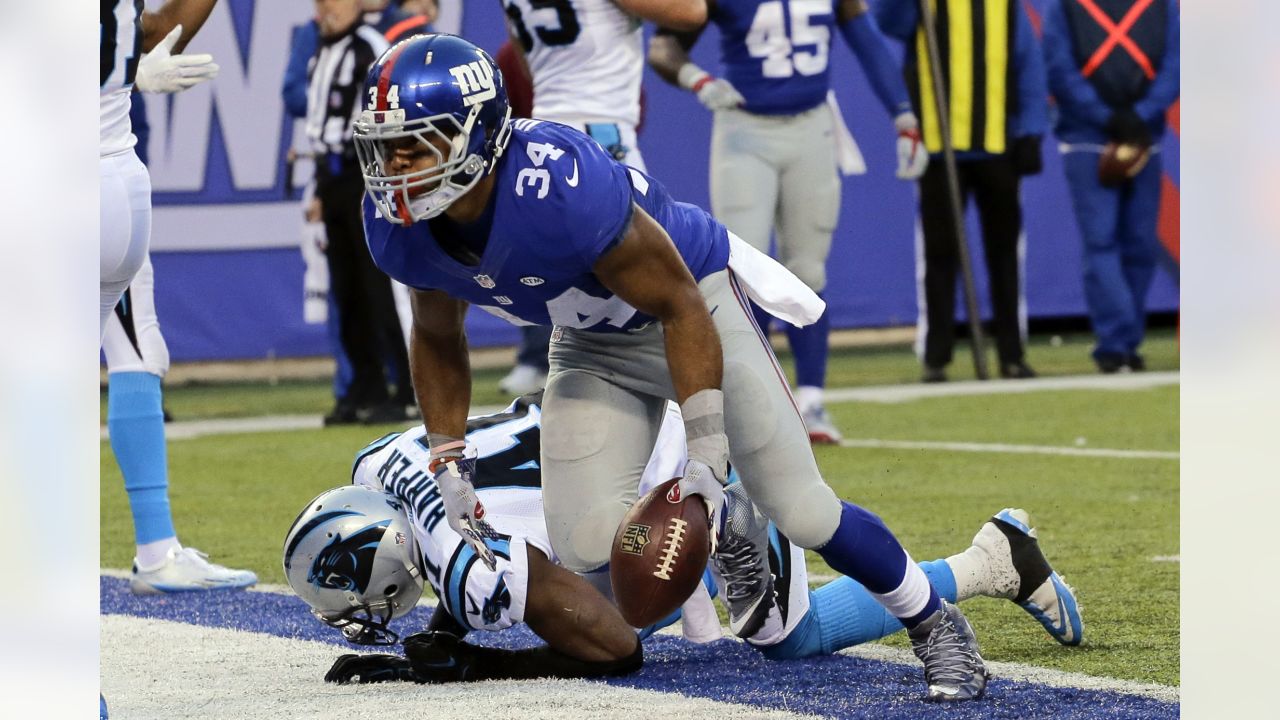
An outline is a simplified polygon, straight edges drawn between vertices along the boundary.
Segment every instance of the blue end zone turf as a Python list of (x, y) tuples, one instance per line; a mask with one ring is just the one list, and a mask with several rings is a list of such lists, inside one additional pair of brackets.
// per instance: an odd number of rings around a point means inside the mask
[[(608, 681), (609, 685), (679, 693), (683, 695), (838, 718), (947, 718), (953, 720), (976, 718), (1124, 718), (1138, 720), (1179, 717), (1179, 704), (1116, 692), (1062, 688), (993, 678), (985, 700), (954, 706), (934, 706), (920, 701), (924, 688), (921, 668), (838, 655), (786, 662), (771, 661), (738, 641), (725, 640), (705, 645), (692, 644), (681, 638), (661, 635), (645, 640), (645, 668), (635, 675)], [(127, 580), (101, 577), (101, 613), (152, 618), (325, 642), (350, 650), (338, 632), (317, 622), (298, 598), (275, 593), (227, 591), (141, 597), (130, 594)], [(539, 641), (524, 625), (501, 633), (472, 633), (469, 641), (500, 647), (527, 647)], [(420, 607), (394, 624), (403, 635), (425, 626), (431, 611)], [(320, 684), (323, 670), (317, 670), (316, 682)]]

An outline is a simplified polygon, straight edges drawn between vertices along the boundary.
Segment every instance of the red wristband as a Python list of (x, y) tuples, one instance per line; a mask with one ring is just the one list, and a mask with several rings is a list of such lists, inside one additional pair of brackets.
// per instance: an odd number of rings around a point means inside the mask
[(706, 74), (691, 86), (691, 91), (696, 94), (707, 84), (713, 81), (714, 79), (710, 74)]

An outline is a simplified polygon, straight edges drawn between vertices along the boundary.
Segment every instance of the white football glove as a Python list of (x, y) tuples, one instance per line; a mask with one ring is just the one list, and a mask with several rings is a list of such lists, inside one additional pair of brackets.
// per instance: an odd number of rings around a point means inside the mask
[(210, 54), (184, 55), (172, 55), (171, 51), (181, 35), (182, 25), (176, 25), (166, 37), (139, 61), (135, 83), (140, 90), (152, 93), (176, 93), (217, 76), (219, 68)]
[(449, 526), (471, 546), (489, 570), (497, 568), (493, 552), (483, 539), (499, 539), (499, 535), (484, 518), (486, 513), (483, 505), (476, 496), (472, 480), (475, 471), (476, 459), (472, 457), (450, 457), (432, 460), (430, 469), (441, 494)]
[(923, 175), (927, 168), (929, 160), (928, 152), (924, 145), (916, 116), (910, 112), (903, 112), (895, 118), (894, 123), (897, 134), (897, 151), (898, 163), (896, 175), (899, 179), (910, 180), (917, 180)]
[(678, 72), (678, 82), (681, 86), (695, 93), (701, 103), (711, 111), (725, 110), (740, 107), (746, 100), (726, 79), (713, 77), (707, 72), (692, 63), (686, 63)]

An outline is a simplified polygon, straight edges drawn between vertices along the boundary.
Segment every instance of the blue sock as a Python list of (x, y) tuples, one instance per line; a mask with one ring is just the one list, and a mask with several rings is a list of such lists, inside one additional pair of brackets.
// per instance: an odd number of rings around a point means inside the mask
[[(834, 653), (842, 649), (883, 638), (903, 629), (902, 623), (892, 615), (860, 584), (848, 577), (841, 577), (809, 592), (810, 606), (809, 611), (796, 628), (782, 643), (761, 649), (769, 659), (796, 659)], [(952, 603), (957, 599), (955, 581), (951, 569), (943, 559), (919, 564), (940, 595)]]
[[(938, 609), (941, 602), (937, 591), (920, 572), (918, 568), (908, 567), (907, 554), (892, 533), (876, 515), (860, 507), (843, 501), (841, 520), (831, 539), (816, 552), (837, 572), (859, 581), (866, 589), (880, 596), (905, 593), (899, 604), (885, 599), (886, 609), (897, 617), (908, 627), (913, 627)], [(927, 598), (922, 609), (915, 610), (916, 590), (927, 592)]]
[(141, 545), (175, 536), (167, 491), (167, 459), (161, 398), (160, 376), (144, 372), (125, 372), (109, 374), (108, 425), (111, 445), (124, 478), (134, 522), (136, 544)]
[(829, 346), (830, 323), (828, 309), (814, 324), (801, 328), (783, 323), (795, 359), (796, 367), (796, 386), (825, 387), (826, 372)]

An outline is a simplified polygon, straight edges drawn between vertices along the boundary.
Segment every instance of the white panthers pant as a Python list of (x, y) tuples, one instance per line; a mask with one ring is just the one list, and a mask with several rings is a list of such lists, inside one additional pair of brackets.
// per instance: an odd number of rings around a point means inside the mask
[(147, 169), (131, 149), (124, 153), (100, 158), (100, 334), (105, 333), (107, 320), (120, 298), (145, 262), (149, 246), (151, 223), (151, 184)]
[(130, 372), (146, 372), (162, 377), (166, 374), (170, 363), (169, 352), (158, 322), (154, 298), (154, 271), (148, 255), (142, 266), (107, 319), (102, 344), (109, 373)]
[(797, 115), (781, 116), (758, 115), (739, 110), (727, 110), (715, 112), (710, 163), (710, 192), (713, 215), (738, 236), (762, 252), (768, 253), (772, 231), (777, 231), (777, 259), (816, 293), (823, 292), (826, 282), (826, 264), (840, 208), (841, 182), (837, 169), (837, 153), (831, 109), (825, 103)]

